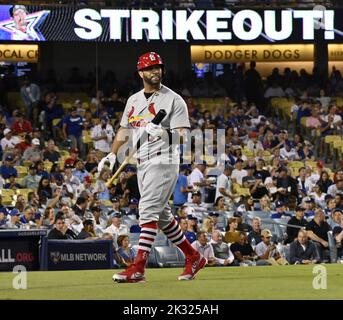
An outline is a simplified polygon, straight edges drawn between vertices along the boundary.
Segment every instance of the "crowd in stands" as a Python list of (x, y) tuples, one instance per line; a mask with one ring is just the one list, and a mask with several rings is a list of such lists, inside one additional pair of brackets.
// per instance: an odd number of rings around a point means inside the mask
[[(174, 212), (186, 237), (208, 260), (208, 265), (229, 266), (303, 264), (334, 261), (330, 252), (335, 249), (338, 258), (342, 256), (343, 222), (343, 162), (333, 171), (330, 159), (323, 159), (324, 145), (315, 145), (318, 136), (342, 136), (342, 106), (336, 102), (343, 89), (343, 80), (339, 70), (334, 69), (327, 79), (316, 74), (316, 70), (310, 75), (304, 70), (299, 73), (287, 69), (281, 74), (276, 68), (266, 80), (262, 79), (252, 62), (250, 68), (244, 72), (239, 68), (233, 73), (214, 80), (209, 76), (192, 82), (192, 76), (179, 83), (175, 75), (169, 75), (165, 82), (180, 93), (187, 103), (192, 129), (225, 129), (224, 141), (216, 141), (210, 146), (204, 145), (202, 162), (194, 162), (194, 154), (190, 154), (192, 164), (182, 163), (172, 202)], [(125, 266), (133, 261), (135, 253), (132, 235), (139, 233), (139, 194), (135, 164), (128, 165), (120, 175), (117, 183), (108, 188), (106, 182), (116, 168), (105, 167), (101, 172), (97, 172), (98, 161), (110, 151), (128, 95), (139, 89), (139, 82), (131, 80), (121, 86), (112, 72), (102, 79), (103, 88), (91, 96), (69, 102), (59, 101), (59, 93), (49, 88), (49, 82), (35, 83), (28, 78), (23, 79), (17, 91), (23, 107), (11, 109), (4, 97), (0, 117), (1, 150), (0, 183), (0, 228), (44, 228), (50, 231), (48, 237), (52, 239), (113, 239), (118, 265)], [(273, 116), (272, 101), (285, 97), (292, 102), (289, 126)], [(219, 143), (225, 144), (225, 153), (218, 163), (215, 155)], [(225, 83), (214, 95), (216, 84)]]

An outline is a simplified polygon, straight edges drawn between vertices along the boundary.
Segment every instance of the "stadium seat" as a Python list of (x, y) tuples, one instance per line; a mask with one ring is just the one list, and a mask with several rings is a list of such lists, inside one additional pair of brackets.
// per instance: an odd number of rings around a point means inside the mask
[(178, 251), (180, 250), (176, 247), (160, 246), (158, 247), (154, 247), (153, 251), (154, 251), (156, 258), (157, 265), (160, 267), (183, 267), (185, 262), (181, 260), (181, 257)]
[(168, 246), (169, 244), (168, 239), (164, 233), (163, 232), (159, 232), (156, 237), (153, 246), (159, 247), (162, 246)]
[(9, 189), (0, 189), (0, 195), (4, 197), (12, 197), (16, 194), (15, 190)]
[(18, 173), (18, 177), (22, 177), (21, 178), (25, 177), (28, 173), (28, 168), (24, 166), (15, 166), (15, 170), (16, 169)]

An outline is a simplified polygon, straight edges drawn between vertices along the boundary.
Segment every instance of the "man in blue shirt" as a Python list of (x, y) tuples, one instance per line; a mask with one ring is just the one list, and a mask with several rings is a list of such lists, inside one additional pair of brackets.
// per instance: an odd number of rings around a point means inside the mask
[(14, 159), (12, 155), (8, 155), (5, 159), (4, 163), (0, 168), (0, 175), (5, 179), (9, 179), (10, 175), (11, 176), (17, 177), (18, 175), (17, 171), (13, 166), (13, 161)]
[(73, 148), (77, 148), (81, 151), (80, 152), (82, 158), (84, 155), (84, 145), (82, 140), (83, 120), (82, 116), (78, 114), (77, 109), (74, 105), (71, 109), (71, 114), (63, 118), (63, 127), (62, 125), (63, 136), (65, 140), (69, 140), (68, 139), (72, 141), (72, 146)]
[(189, 191), (190, 193), (193, 189), (189, 188), (188, 187), (187, 177), (186, 174), (188, 167), (187, 165), (180, 165), (180, 170), (176, 185), (174, 189), (173, 201), (174, 207), (178, 208), (182, 206), (183, 204), (187, 202), (188, 194)]

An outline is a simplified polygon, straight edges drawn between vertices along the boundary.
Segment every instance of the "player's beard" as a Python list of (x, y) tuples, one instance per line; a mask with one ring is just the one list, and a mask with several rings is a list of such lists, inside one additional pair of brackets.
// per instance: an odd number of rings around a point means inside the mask
[(143, 78), (144, 82), (148, 84), (149, 86), (154, 87), (158, 87), (160, 85), (161, 81), (161, 74), (155, 74), (149, 77), (144, 74), (143, 73)]

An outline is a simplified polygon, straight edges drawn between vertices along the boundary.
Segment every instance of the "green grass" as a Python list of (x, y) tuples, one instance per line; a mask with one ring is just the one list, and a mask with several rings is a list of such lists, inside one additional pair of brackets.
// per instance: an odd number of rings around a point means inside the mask
[(55, 272), (29, 272), (27, 278), (28, 290), (13, 290), (12, 281), (16, 275), (12, 273), (0, 273), (0, 299), (137, 299), (161, 299), (165, 300), (180, 299), (222, 299), (226, 300), (241, 299), (343, 299), (343, 265), (325, 265), (327, 272), (327, 290), (314, 290), (311, 283), (316, 275), (312, 273), (313, 266), (254, 267), (214, 268), (206, 268), (199, 273), (196, 280), (185, 282), (175, 280), (182, 269), (150, 269), (146, 271), (147, 282), (135, 284), (118, 284), (112, 282), (112, 274), (118, 270), (69, 271)]

